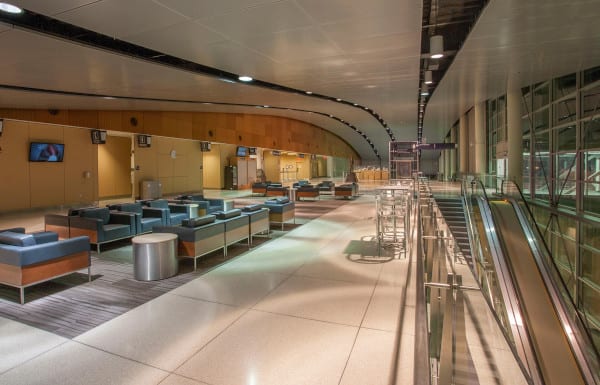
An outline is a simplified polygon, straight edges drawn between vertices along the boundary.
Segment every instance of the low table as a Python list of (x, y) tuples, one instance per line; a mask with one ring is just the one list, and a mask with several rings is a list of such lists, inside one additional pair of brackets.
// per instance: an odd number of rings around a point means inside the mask
[(145, 281), (150, 281), (164, 279), (176, 275), (178, 271), (177, 248), (177, 242), (178, 238), (177, 234), (165, 233), (151, 233), (137, 236), (132, 239), (133, 248), (134, 276), (136, 280)]

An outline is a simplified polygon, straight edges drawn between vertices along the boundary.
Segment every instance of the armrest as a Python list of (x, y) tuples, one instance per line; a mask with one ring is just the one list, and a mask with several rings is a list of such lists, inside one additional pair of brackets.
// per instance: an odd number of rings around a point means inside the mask
[(46, 225), (50, 225), (63, 226), (68, 227), (69, 225), (69, 218), (73, 218), (66, 215), (54, 214), (48, 214), (44, 216), (44, 221)]
[(144, 207), (142, 216), (145, 217), (150, 217), (163, 218), (165, 210), (160, 209), (156, 208)]
[(138, 215), (134, 213), (120, 212), (111, 212), (109, 222), (111, 224), (118, 224), (129, 225), (131, 234), (136, 234), (136, 215)]
[(224, 208), (224, 200), (222, 199), (207, 199), (205, 198), (209, 205), (215, 207), (213, 206), (218, 206), (222, 208)]
[(187, 206), (184, 204), (169, 204), (169, 208), (171, 212), (176, 213), (186, 213), (187, 215)]
[(75, 228), (91, 230), (97, 232), (102, 232), (103, 221), (98, 218), (74, 217), (70, 217), (70, 226)]

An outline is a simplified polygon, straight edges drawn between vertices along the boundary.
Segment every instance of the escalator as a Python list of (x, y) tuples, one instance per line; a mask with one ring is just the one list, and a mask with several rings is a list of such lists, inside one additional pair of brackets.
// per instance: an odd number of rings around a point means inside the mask
[(489, 202), (497, 233), (516, 286), (517, 295), (522, 305), (521, 314), (526, 318), (522, 322), (527, 325), (527, 329), (538, 364), (538, 368), (544, 384), (558, 384), (584, 385), (585, 382), (571, 349), (560, 320), (547, 289), (511, 201), (495, 200)]

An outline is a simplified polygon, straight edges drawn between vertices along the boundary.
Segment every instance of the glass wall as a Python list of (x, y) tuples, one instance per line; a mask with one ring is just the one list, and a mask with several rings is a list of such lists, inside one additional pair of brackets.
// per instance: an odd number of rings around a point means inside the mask
[(597, 346), (600, 346), (600, 66), (577, 73), (572, 73), (522, 88), (523, 191), (535, 206), (534, 215), (551, 250), (552, 256), (570, 293), (594, 334)]

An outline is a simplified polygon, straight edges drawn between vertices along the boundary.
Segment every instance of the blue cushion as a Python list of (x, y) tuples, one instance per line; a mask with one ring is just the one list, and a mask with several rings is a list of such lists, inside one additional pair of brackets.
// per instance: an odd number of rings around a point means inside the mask
[(182, 222), (182, 226), (189, 227), (197, 227), (210, 223), (214, 222), (216, 218), (215, 215), (205, 215), (205, 216), (189, 219), (183, 220)]
[(143, 213), (142, 207), (140, 203), (124, 203), (122, 204), (115, 205), (117, 206), (119, 211), (136, 213), (141, 214)]
[(0, 243), (15, 246), (32, 246), (36, 244), (34, 236), (30, 234), (18, 233), (16, 232), (7, 231), (0, 233)]
[(167, 209), (169, 208), (168, 203), (168, 201), (163, 199), (161, 199), (157, 200), (149, 201), (149, 205), (150, 207)]
[(105, 207), (106, 208), (96, 208), (84, 209), (80, 211), (80, 215), (81, 217), (90, 218), (94, 218), (101, 219), (103, 223), (103, 224), (107, 224), (109, 222), (110, 218), (110, 211), (109, 209)]

